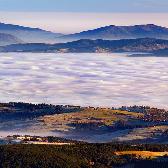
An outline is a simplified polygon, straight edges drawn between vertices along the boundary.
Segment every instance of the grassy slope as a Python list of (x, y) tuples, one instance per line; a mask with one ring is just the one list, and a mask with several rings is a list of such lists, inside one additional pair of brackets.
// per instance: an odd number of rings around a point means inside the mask
[(158, 157), (162, 157), (163, 156), (168, 155), (168, 152), (158, 152), (144, 151), (124, 151), (120, 152), (116, 152), (116, 155), (120, 156), (127, 155), (136, 155), (136, 157), (140, 157), (144, 159), (152, 158), (153, 159)]
[[(118, 144), (80, 144), (82, 145), (62, 146), (38, 145), (14, 145), (0, 146), (0, 167), (3, 168), (60, 168), (110, 168), (115, 165), (124, 164), (128, 164), (131, 162), (123, 157), (125, 156), (118, 156), (114, 153), (117, 151), (134, 151), (141, 150), (141, 154), (143, 150), (148, 151), (152, 151), (157, 149), (160, 153), (164, 149), (168, 149), (168, 146), (150, 145), (139, 146), (135, 146)], [(149, 153), (150, 154), (155, 154), (155, 152)], [(165, 165), (168, 163), (164, 163)]]
[(127, 122), (130, 119), (137, 119), (142, 116), (143, 116), (143, 114), (131, 112), (117, 110), (105, 109), (96, 109), (98, 110), (90, 109), (84, 109), (83, 111), (72, 113), (67, 114), (63, 114), (47, 116), (40, 118), (40, 121), (44, 122), (49, 128), (54, 129), (54, 127), (60, 130), (67, 131), (72, 128), (71, 127), (70, 124), (93, 124), (103, 125), (110, 126), (114, 124), (115, 122), (119, 121), (123, 121)]

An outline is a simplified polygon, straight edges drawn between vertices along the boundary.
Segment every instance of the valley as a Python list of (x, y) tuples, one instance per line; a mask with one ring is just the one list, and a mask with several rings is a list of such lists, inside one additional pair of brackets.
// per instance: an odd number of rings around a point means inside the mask
[[(1, 124), (0, 131), (9, 131), (22, 134), (30, 133), (33, 135), (46, 135), (59, 136), (64, 138), (77, 140), (82, 141), (98, 143), (107, 142), (121, 142), (144, 143), (163, 143), (167, 144), (168, 128), (168, 112), (164, 110), (142, 106), (138, 106), (117, 108), (86, 107), (74, 106), (66, 105), (68, 106), (57, 105), (53, 105), (41, 104), (37, 105), (33, 104), (17, 103), (10, 103), (8, 104), (1, 104), (0, 113), (0, 118)], [(149, 114), (151, 116), (149, 121), (148, 117)]]
[(0, 120), (0, 168), (168, 168), (168, 23), (167, 0), (116, 0), (86, 0), (82, 1), (76, 0), (0, 0)]

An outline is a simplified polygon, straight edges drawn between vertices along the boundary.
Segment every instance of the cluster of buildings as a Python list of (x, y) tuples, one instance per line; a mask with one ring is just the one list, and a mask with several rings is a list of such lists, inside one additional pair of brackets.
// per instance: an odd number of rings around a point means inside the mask
[(148, 110), (147, 111), (144, 116), (144, 120), (147, 121), (162, 122), (164, 122), (168, 123), (168, 111), (155, 108), (152, 108)]
[(22, 136), (24, 135), (15, 135), (11, 136), (6, 137), (10, 140), (17, 140), (21, 142), (22, 141), (23, 142), (32, 141), (47, 142), (47, 138), (38, 136), (34, 136), (26, 135)]

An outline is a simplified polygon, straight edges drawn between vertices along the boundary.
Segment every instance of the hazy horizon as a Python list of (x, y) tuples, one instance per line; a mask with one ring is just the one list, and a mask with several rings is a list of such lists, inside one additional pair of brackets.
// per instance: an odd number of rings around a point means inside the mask
[(70, 33), (74, 33), (105, 26), (111, 25), (124, 26), (130, 25), (151, 24), (155, 24), (161, 26), (168, 27), (168, 23), (164, 21), (168, 19), (168, 13), (133, 13), (135, 14), (129, 13), (83, 13), (69, 12), (71, 13), (63, 12), (60, 13), (56, 12), (0, 12), (0, 22), (11, 24), (18, 24), (24, 26), (41, 28), (42, 29), (58, 33), (68, 34)]
[(124, 25), (147, 24), (156, 24), (162, 26), (168, 27), (168, 23), (164, 22), (168, 19), (168, 0), (160, 0), (159, 2), (156, 0), (138, 0), (134, 1), (130, 0), (94, 0), (90, 1), (90, 0), (81, 1), (77, 0), (31, 0), (27, 1), (19, 0), (0, 0), (0, 22), (23, 25), (23, 26), (36, 27), (55, 32), (67, 34), (71, 33), (80, 32), (86, 30), (104, 26), (109, 25)]

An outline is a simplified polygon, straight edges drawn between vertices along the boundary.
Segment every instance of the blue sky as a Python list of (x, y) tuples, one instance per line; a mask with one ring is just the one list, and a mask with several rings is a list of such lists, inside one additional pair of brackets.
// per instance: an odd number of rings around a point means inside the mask
[(168, 27), (168, 0), (0, 0), (0, 22), (23, 25), (24, 26), (37, 27), (48, 30), (67, 34), (68, 33), (72, 33), (104, 26), (109, 25), (124, 25), (147, 24), (155, 24)]
[(145, 12), (151, 13), (156, 12), (161, 13), (168, 12), (168, 0), (0, 0), (0, 10), (3, 11), (35, 11), (40, 12), (38, 11), (68, 12), (111, 12), (116, 13), (129, 12), (136, 12), (136, 13), (140, 12), (144, 13)]

